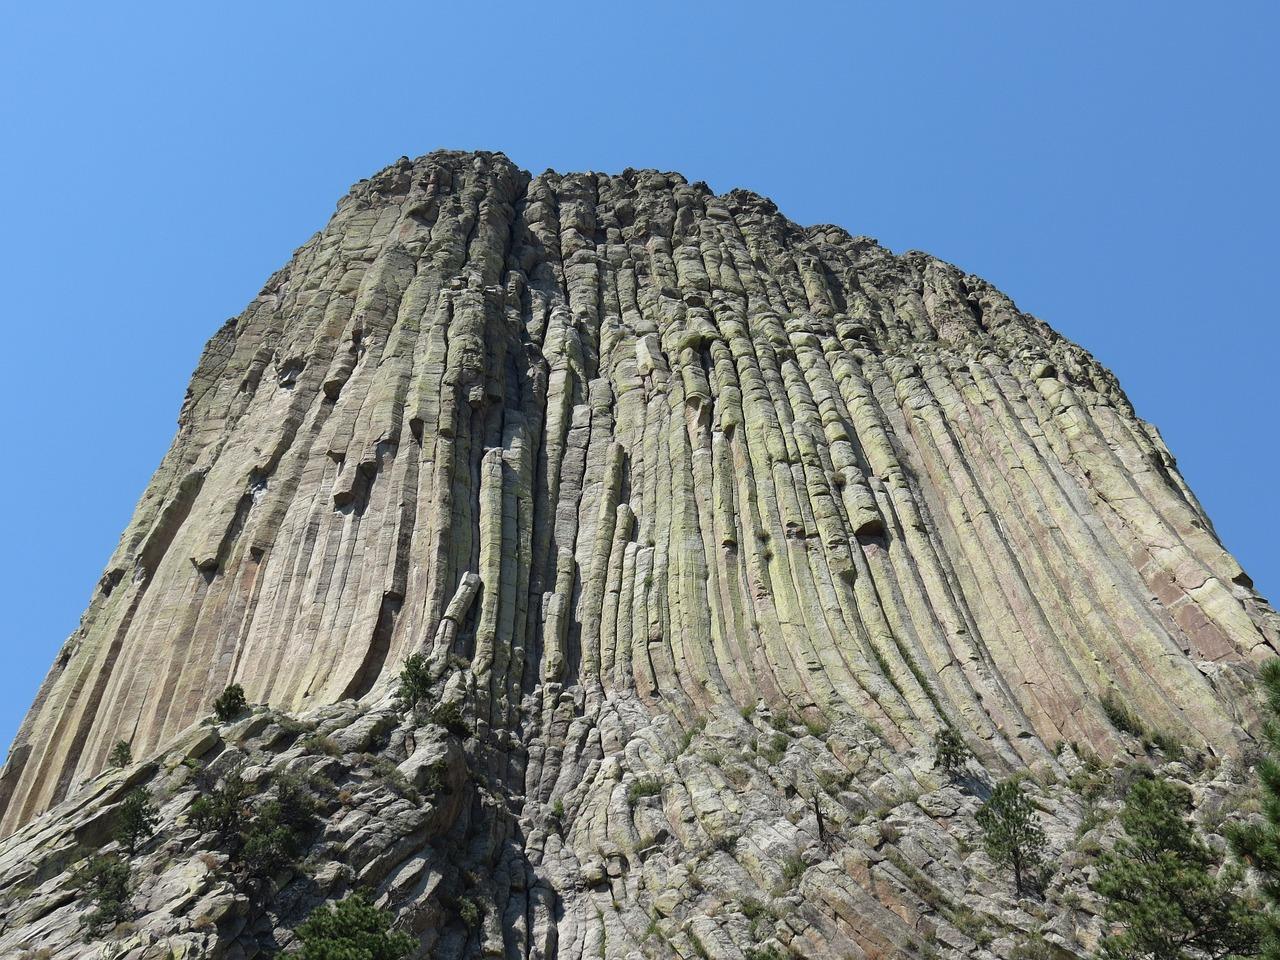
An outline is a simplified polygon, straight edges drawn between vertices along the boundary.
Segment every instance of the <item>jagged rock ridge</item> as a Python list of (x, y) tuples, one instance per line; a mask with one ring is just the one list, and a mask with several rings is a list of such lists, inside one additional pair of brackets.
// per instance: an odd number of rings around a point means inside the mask
[[(922, 253), (899, 256), (834, 226), (796, 227), (763, 198), (652, 171), (529, 177), (500, 154), (438, 153), (394, 165), (352, 189), (331, 220), (206, 347), (180, 415), (178, 436), (143, 497), (84, 617), (43, 686), (0, 778), (4, 833), (100, 787), (109, 751), (122, 738), (141, 756), (169, 750), (228, 681), (241, 682), (253, 701), (304, 716), (345, 700), (380, 710), (408, 653), (426, 652), (444, 695), (462, 704), (476, 731), (467, 754), (479, 806), (467, 822), (503, 836), (474, 861), (525, 879), (485, 893), (497, 907), (483, 933), (449, 949), (523, 956), (624, 956), (654, 941), (631, 921), (656, 915), (673, 924), (666, 945), (694, 935), (712, 956), (739, 957), (747, 938), (721, 918), (731, 894), (778, 888), (780, 863), (801, 855), (811, 887), (783, 938), (804, 956), (886, 955), (917, 941), (933, 913), (907, 883), (876, 883), (884, 839), (857, 833), (866, 812), (946, 789), (928, 769), (929, 743), (944, 724), (960, 730), (987, 771), (1033, 770), (1047, 782), (1069, 775), (1076, 744), (1107, 757), (1139, 749), (1109, 720), (1105, 700), (1211, 756), (1233, 757), (1247, 739), (1252, 666), (1277, 649), (1277, 619), (1221, 544), (1155, 430), (1138, 419), (1109, 372), (986, 283)], [(940, 848), (972, 799), (956, 792), (914, 824), (932, 845), (918, 869), (959, 876)], [(809, 844), (806, 796), (826, 777), (838, 840)], [(695, 889), (679, 869), (708, 843), (734, 833), (714, 883)], [(1062, 796), (1045, 811), (1069, 836), (1074, 807)], [(652, 777), (662, 802), (627, 796)], [(774, 751), (769, 716), (794, 740)], [(230, 942), (252, 956), (243, 927)]]

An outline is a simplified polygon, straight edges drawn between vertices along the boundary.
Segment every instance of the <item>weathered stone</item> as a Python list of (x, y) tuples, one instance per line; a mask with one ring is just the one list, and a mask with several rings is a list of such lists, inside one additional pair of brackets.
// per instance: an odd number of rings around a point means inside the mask
[[(1086, 777), (1085, 750), (1115, 760), (1145, 749), (1108, 719), (1103, 699), (1119, 700), (1148, 727), (1231, 763), (1247, 745), (1255, 664), (1276, 652), (1278, 619), (1222, 547), (1155, 430), (1140, 421), (1106, 369), (979, 279), (919, 252), (899, 256), (831, 225), (800, 229), (754, 193), (724, 194), (659, 171), (529, 176), (499, 154), (441, 152), (397, 163), (353, 188), (332, 219), (205, 348), (180, 416), (178, 434), (138, 507), (81, 622), (43, 686), (0, 778), (0, 888), (28, 892), (0, 903), (0, 951), (94, 956), (75, 927), (81, 906), (65, 883), (74, 860), (107, 840), (114, 808), (133, 785), (165, 793), (160, 840), (136, 863), (135, 927), (113, 934), (116, 956), (256, 957), (291, 942), (290, 929), (319, 901), (365, 885), (420, 939), (421, 957), (708, 956), (733, 960), (762, 942), (808, 957), (901, 956), (929, 943), (946, 957), (1001, 955), (1041, 925), (1068, 954), (1091, 951), (1101, 928), (1088, 904), (1086, 843), (1112, 841), (1105, 827), (1076, 833), (1086, 809), (1068, 779)], [(306, 877), (285, 875), (270, 908), (229, 888), (216, 855), (193, 859), (189, 809), (204, 780), (240, 768), (257, 785), (285, 770), (331, 787)], [(1060, 866), (1039, 922), (981, 851), (973, 817), (984, 782), (1016, 771), (1038, 779), (1035, 801)], [(977, 754), (967, 777), (950, 784), (932, 766), (932, 738), (949, 725)], [(433, 689), (415, 714), (392, 713), (401, 662), (425, 653)], [(207, 725), (212, 697), (233, 681), (261, 708), (230, 726)], [(1205, 818), (1222, 809), (1235, 785), (1208, 771), (1191, 784)], [(988, 944), (957, 924), (961, 904), (1001, 935)], [(123, 738), (144, 763), (109, 772), (108, 753)], [(464, 897), (481, 909), (473, 929), (457, 913)]]

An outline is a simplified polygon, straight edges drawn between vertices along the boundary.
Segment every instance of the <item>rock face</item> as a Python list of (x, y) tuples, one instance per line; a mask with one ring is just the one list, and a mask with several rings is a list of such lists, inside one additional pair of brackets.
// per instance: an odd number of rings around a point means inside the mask
[[(383, 721), (404, 658), (425, 653), (441, 698), (460, 705), (474, 736), (439, 750), (463, 755), (449, 801), (389, 815), (390, 801), (355, 806), (379, 827), (358, 843), (380, 868), (313, 875), (310, 903), (364, 882), (422, 938), (424, 956), (738, 956), (771, 948), (808, 957), (886, 957), (926, 948), (951, 956), (1003, 955), (1019, 935), (1041, 930), (1067, 952), (1086, 950), (1098, 930), (1069, 862), (1083, 807), (1068, 781), (1093, 754), (1108, 760), (1144, 752), (1118, 713), (1207, 757), (1231, 761), (1248, 741), (1253, 668), (1280, 645), (1280, 622), (1223, 547), (1154, 428), (1137, 418), (1111, 374), (986, 283), (919, 252), (899, 256), (834, 226), (796, 227), (754, 193), (725, 194), (655, 171), (531, 177), (499, 154), (438, 153), (394, 165), (352, 189), (331, 220), (208, 345), (187, 391), (176, 439), (139, 504), (84, 617), (45, 681), (0, 777), (0, 876), (56, 890), (69, 853), (31, 874), (34, 850), (74, 849), (127, 775), (102, 771), (121, 738), (158, 778), (226, 683), (241, 683), (250, 700), (336, 730)], [(1029, 770), (1063, 869), (1036, 917), (974, 844), (975, 796), (932, 771), (932, 737), (946, 725), (965, 736), (979, 780)], [(282, 878), (278, 904), (228, 908), (198, 929), (183, 896), (138, 892), (140, 924), (121, 956), (256, 956), (289, 941), (292, 880)], [(295, 744), (218, 738), (215, 755), (239, 750), (256, 763), (303, 763)], [(11, 950), (42, 946), (31, 903), (0, 917)], [(194, 790), (159, 779), (170, 831), (182, 831)], [(309, 772), (362, 783), (367, 743)], [(485, 919), (472, 928), (448, 914), (461, 888), (473, 889)], [(401, 730), (378, 747), (413, 773), (414, 733)], [(332, 819), (322, 848), (353, 866), (350, 839)], [(1219, 797), (1229, 763), (1197, 780), (1199, 796)], [(90, 950), (71, 935), (57, 941), (60, 957)], [(43, 917), (75, 915), (65, 897)]]

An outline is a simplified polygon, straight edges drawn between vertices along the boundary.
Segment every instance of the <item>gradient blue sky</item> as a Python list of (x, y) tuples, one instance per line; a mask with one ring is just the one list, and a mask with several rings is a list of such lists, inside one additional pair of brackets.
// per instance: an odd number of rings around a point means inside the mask
[(798, 223), (834, 222), (899, 250), (922, 248), (987, 278), (1116, 371), (1139, 413), (1159, 426), (1222, 536), (1264, 593), (1280, 588), (1277, 536), (1277, 269), (1280, 5), (1273, 3), (789, 3), (638, 3), (362, 3), (10, 3), (0, 9), (0, 277), (4, 288), (0, 498), (6, 509), (0, 564), (0, 749), (7, 745), (58, 647), (73, 629), (140, 493), (169, 443), (188, 378), (204, 342), (328, 216), (348, 185), (400, 157), (441, 147), (498, 149), (529, 170), (672, 168), (721, 192), (740, 185), (770, 196)]

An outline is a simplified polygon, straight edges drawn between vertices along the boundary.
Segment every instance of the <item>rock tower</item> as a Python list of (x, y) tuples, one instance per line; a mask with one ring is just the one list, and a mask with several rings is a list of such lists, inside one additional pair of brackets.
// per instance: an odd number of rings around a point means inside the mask
[[(435, 957), (799, 957), (994, 956), (1039, 930), (1067, 953), (1086, 953), (1098, 923), (1073, 902), (1070, 846), (1083, 814), (1075, 781), (1088, 764), (1150, 755), (1142, 730), (1204, 759), (1197, 797), (1227, 792), (1230, 763), (1249, 741), (1254, 670), (1280, 643), (1277, 618), (1218, 539), (1155, 429), (1137, 418), (1111, 373), (984, 281), (922, 253), (897, 254), (835, 226), (797, 227), (764, 198), (653, 171), (529, 176), (500, 154), (441, 152), (397, 163), (351, 189), (327, 225), (208, 343), (190, 384), (175, 438), (19, 733), (0, 781), (0, 882), (35, 891), (0, 910), (0, 947), (85, 956), (64, 876), (128, 787), (146, 784), (165, 804), (120, 957), (265, 957), (318, 901), (363, 886)], [(235, 762), (263, 772), (283, 763), (334, 786), (310, 863), (248, 896), (215, 867), (189, 859), (198, 836), (186, 817), (202, 765), (214, 773)], [(932, 768), (934, 736), (950, 727), (969, 745), (976, 782), (1026, 772), (1062, 867), (1034, 917), (976, 845), (972, 816), (982, 794)], [(434, 702), (455, 706), (462, 732), (397, 709), (396, 677), (410, 654), (426, 657)], [(235, 682), (258, 709), (231, 727), (209, 723), (211, 699)], [(139, 762), (120, 772), (107, 759), (122, 739)]]

